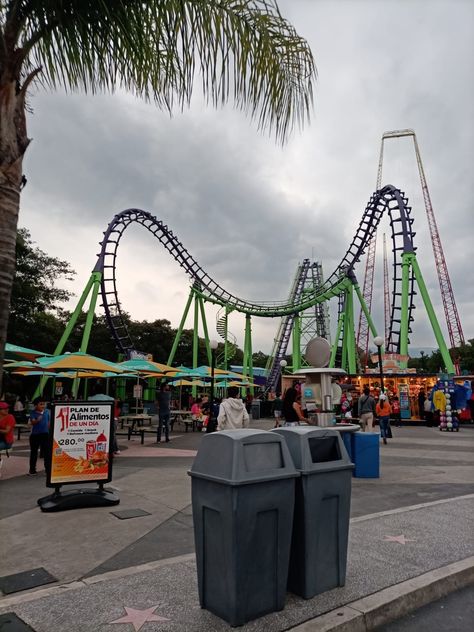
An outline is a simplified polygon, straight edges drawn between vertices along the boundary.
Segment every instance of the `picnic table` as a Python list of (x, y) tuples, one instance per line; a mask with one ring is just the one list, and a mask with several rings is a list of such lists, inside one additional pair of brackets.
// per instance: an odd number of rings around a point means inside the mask
[(124, 415), (119, 417), (119, 421), (122, 429), (125, 423), (131, 423), (132, 428), (135, 428), (135, 426), (143, 426), (144, 422), (148, 422), (148, 425), (151, 425), (152, 416), (151, 415), (139, 413), (140, 414), (130, 414)]
[(185, 427), (185, 432), (188, 432), (188, 428), (191, 427), (193, 432), (196, 430), (197, 425), (197, 421), (191, 415), (191, 411), (187, 410), (172, 409), (170, 413), (170, 418), (171, 430), (175, 422), (182, 423)]

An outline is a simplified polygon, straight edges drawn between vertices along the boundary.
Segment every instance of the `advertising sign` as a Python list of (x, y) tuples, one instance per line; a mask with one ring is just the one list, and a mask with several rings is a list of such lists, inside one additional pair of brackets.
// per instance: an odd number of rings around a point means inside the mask
[[(386, 353), (382, 355), (382, 361), (383, 371), (387, 373), (410, 372), (405, 367), (409, 359), (409, 355), (404, 355), (392, 353)], [(377, 365), (379, 361), (378, 354), (371, 354), (371, 361)], [(402, 367), (401, 365), (405, 365)]]
[(113, 419), (112, 402), (90, 401), (82, 402), (54, 403), (52, 409), (52, 420), (51, 433), (52, 437), (51, 464), (51, 472), (48, 481), (49, 486), (81, 482), (108, 482), (112, 479), (110, 452), (110, 443)]
[(402, 419), (409, 419), (411, 416), (410, 402), (409, 395), (409, 388), (408, 384), (400, 383), (399, 386), (399, 392), (400, 414)]
[(142, 385), (138, 384), (135, 384), (133, 387), (133, 397), (137, 399), (142, 399), (143, 389)]

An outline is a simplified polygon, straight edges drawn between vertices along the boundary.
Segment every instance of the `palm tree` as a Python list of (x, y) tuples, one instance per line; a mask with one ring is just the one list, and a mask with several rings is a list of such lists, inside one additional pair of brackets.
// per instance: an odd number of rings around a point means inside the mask
[(70, 90), (84, 90), (91, 93), (126, 89), (147, 100), (154, 100), (158, 107), (169, 110), (176, 104), (182, 107), (189, 104), (195, 78), (199, 75), (205, 97), (215, 106), (232, 98), (238, 106), (256, 120), (260, 129), (273, 130), (278, 141), (284, 141), (296, 123), (301, 126), (308, 119), (312, 102), (312, 87), (316, 74), (313, 57), (307, 43), (281, 15), (275, 0), (0, 0), (0, 384), (10, 296), (15, 264), (15, 241), (21, 190), (24, 181), (22, 162), (29, 143), (26, 121), (26, 99), (33, 84), (54, 88), (62, 86)]

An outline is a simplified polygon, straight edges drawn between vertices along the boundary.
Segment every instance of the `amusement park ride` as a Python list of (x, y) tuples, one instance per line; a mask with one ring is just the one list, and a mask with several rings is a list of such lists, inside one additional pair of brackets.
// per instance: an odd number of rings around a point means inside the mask
[[(190, 293), (168, 361), (172, 364), (190, 308), (194, 302), (194, 331), (193, 360), (197, 367), (199, 317), (201, 321), (208, 358), (211, 363), (211, 351), (205, 312), (205, 302), (221, 305), (217, 319), (217, 330), (224, 340), (224, 351), (219, 363), (227, 368), (236, 344), (228, 326), (230, 314), (235, 311), (245, 315), (244, 374), (251, 378), (253, 374), (251, 317), (280, 318), (280, 323), (267, 368), (267, 389), (275, 389), (281, 370), (281, 362), (288, 353), (292, 338), (292, 370), (300, 369), (304, 363), (302, 350), (314, 335), (330, 339), (328, 301), (338, 297), (338, 312), (336, 333), (331, 348), (330, 367), (338, 366), (353, 375), (358, 371), (358, 348), (368, 352), (369, 335), (378, 336), (371, 314), (377, 228), (383, 216), (388, 215), (391, 230), (393, 265), (392, 289), (390, 298), (388, 268), (385, 255), (384, 283), (385, 329), (385, 351), (401, 356), (401, 367), (406, 367), (414, 305), (415, 283), (422, 298), (447, 373), (456, 373), (417, 260), (414, 239), (412, 210), (404, 193), (392, 185), (382, 186), (383, 151), (385, 140), (407, 136), (413, 139), (451, 347), (464, 343), (464, 338), (423, 168), (415, 132), (411, 130), (385, 132), (382, 137), (376, 191), (370, 198), (351, 244), (333, 273), (324, 281), (320, 263), (306, 259), (299, 265), (287, 301), (257, 303), (242, 299), (228, 292), (206, 273), (170, 229), (150, 213), (139, 209), (127, 209), (115, 215), (104, 234), (96, 265), (55, 352), (60, 354), (90, 294), (90, 301), (80, 350), (86, 352), (99, 291), (111, 333), (120, 352), (129, 355), (135, 349), (122, 312), (117, 290), (116, 264), (120, 242), (127, 228), (133, 224), (139, 224), (154, 235), (191, 279)], [(354, 269), (366, 252), (367, 256), (363, 289), (359, 285)], [(361, 310), (357, 331), (355, 325), (355, 302), (357, 298)]]

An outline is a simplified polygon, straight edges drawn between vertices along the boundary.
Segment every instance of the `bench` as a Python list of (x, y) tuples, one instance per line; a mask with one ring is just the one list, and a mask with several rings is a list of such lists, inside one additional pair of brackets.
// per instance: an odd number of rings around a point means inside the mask
[(17, 424), (15, 425), (15, 429), (17, 432), (17, 440), (21, 440), (21, 434), (23, 433), (27, 433), (29, 434), (31, 430), (31, 426), (27, 424)]
[[(189, 427), (191, 427), (193, 432), (196, 430), (198, 421), (190, 416), (177, 415), (173, 420), (173, 423), (182, 423), (185, 427), (185, 432), (188, 432)], [(171, 429), (172, 431), (172, 426)]]

